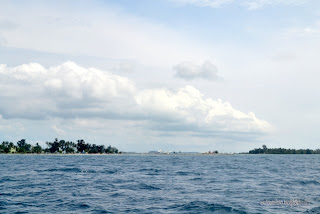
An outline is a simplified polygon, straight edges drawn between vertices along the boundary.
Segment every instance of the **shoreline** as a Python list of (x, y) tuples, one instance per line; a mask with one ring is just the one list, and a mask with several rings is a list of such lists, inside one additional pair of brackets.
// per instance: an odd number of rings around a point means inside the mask
[(167, 153), (162, 154), (158, 154), (140, 153), (116, 153), (118, 154), (113, 153), (107, 154), (108, 153), (100, 154), (86, 154), (70, 153), (66, 154), (52, 153), (39, 153), (41, 154), (35, 153), (0, 153), (0, 155), (37, 155), (46, 156), (44, 155), (53, 156), (119, 156), (123, 155), (128, 156), (222, 156), (241, 155), (251, 155), (255, 156), (260, 155), (319, 155), (317, 154), (259, 154), (239, 153), (220, 153), (216, 154), (198, 153), (190, 153), (192, 154), (185, 153), (165, 154)]
[(136, 155), (155, 156), (204, 156), (202, 155), (209, 156), (213, 156), (232, 155), (241, 155), (238, 153), (234, 153), (230, 154), (228, 153), (214, 154), (196, 153), (189, 154), (187, 153), (183, 153), (177, 154), (179, 153), (173, 154), (158, 154), (140, 153), (134, 153), (108, 154), (82, 154), (72, 153), (66, 154), (42, 153), (39, 154), (35, 153), (0, 153), (0, 155), (46, 155), (65, 156), (71, 155), (80, 156), (107, 156), (111, 155), (112, 156), (131, 155)]

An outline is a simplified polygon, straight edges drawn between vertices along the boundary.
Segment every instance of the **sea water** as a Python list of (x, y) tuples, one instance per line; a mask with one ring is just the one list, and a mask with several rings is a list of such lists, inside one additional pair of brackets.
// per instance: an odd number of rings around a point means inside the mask
[(320, 213), (320, 155), (0, 155), (0, 213), (302, 213)]

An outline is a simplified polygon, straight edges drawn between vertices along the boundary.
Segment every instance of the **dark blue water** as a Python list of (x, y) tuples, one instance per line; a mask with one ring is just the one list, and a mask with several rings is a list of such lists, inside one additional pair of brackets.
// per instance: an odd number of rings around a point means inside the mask
[[(192, 156), (138, 155), (0, 155), (0, 213), (145, 213), (302, 213), (320, 213), (320, 155), (244, 155), (214, 156), (196, 155)], [(262, 204), (268, 200), (269, 204)], [(286, 203), (280, 205), (281, 200)]]

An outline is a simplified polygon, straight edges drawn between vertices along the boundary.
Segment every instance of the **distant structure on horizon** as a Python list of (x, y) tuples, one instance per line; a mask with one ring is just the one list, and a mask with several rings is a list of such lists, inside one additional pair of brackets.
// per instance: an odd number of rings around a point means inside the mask
[(220, 153), (216, 150), (214, 151), (209, 151), (202, 154), (218, 154)]
[(180, 152), (170, 151), (165, 151), (161, 149), (160, 149), (156, 151), (149, 151), (148, 154), (199, 154), (199, 152), (184, 152), (178, 151)]
[(164, 150), (160, 149), (156, 151), (149, 151), (148, 154), (169, 154), (173, 152), (162, 151)]

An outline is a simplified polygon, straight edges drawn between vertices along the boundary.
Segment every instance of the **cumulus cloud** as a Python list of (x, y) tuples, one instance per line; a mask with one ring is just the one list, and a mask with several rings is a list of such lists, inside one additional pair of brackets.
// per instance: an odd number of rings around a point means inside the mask
[[(269, 123), (256, 117), (252, 112), (246, 114), (233, 108), (229, 102), (207, 98), (198, 90), (190, 85), (174, 91), (166, 89), (158, 89), (138, 90), (133, 82), (127, 78), (93, 68), (84, 68), (72, 62), (67, 62), (58, 66), (46, 68), (39, 64), (35, 63), (26, 64), (12, 68), (0, 64), (0, 98), (2, 102), (0, 109), (0, 115), (6, 118), (13, 118), (36, 119), (40, 120), (54, 118), (72, 118), (81, 121), (88, 121), (85, 119), (102, 118), (116, 120), (125, 120), (145, 125), (152, 129), (171, 131), (184, 131), (209, 134), (216, 132), (264, 133), (269, 131), (271, 127)], [(51, 128), (56, 132), (62, 132), (56, 125)]]
[(183, 62), (173, 67), (176, 72), (175, 76), (183, 79), (190, 80), (199, 78), (214, 81), (212, 80), (217, 80), (219, 79), (218, 74), (217, 76), (218, 71), (217, 67), (209, 61), (205, 61), (202, 65), (197, 65), (191, 62)]
[(47, 69), (39, 64), (35, 63), (26, 64), (9, 69), (6, 65), (0, 65), (0, 91), (1, 89), (0, 99), (3, 101), (0, 109), (5, 117), (18, 117), (36, 119), (41, 119), (54, 116), (58, 116), (71, 117), (85, 115), (106, 114), (110, 113), (106, 107), (115, 111), (121, 110), (116, 107), (121, 102), (130, 104), (130, 100), (125, 98), (132, 96), (136, 89), (132, 81), (127, 78), (93, 68), (84, 68), (72, 62), (66, 62), (61, 65)]
[(173, 92), (166, 89), (162, 89), (146, 90), (139, 93), (134, 97), (137, 103), (143, 110), (144, 114), (151, 118), (158, 118), (168, 125), (167, 128), (179, 129), (191, 131), (204, 132), (213, 132), (217, 131), (234, 132), (265, 132), (269, 131), (271, 127), (270, 124), (263, 120), (257, 119), (254, 113), (251, 112), (246, 114), (233, 108), (229, 102), (224, 102), (220, 99), (216, 100), (209, 98), (204, 98), (204, 95), (200, 93), (200, 91), (190, 85), (180, 89), (176, 92)]

